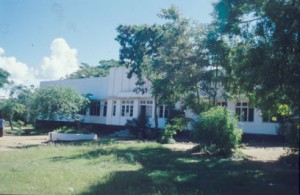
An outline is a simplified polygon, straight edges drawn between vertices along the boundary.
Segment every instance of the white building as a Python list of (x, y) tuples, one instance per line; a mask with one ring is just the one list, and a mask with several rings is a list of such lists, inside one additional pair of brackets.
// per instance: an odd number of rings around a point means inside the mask
[[(81, 120), (85, 123), (92, 123), (110, 125), (125, 125), (127, 121), (138, 117), (142, 114), (146, 116), (150, 125), (154, 128), (154, 100), (149, 93), (142, 94), (138, 94), (134, 92), (136, 80), (135, 78), (127, 79), (127, 69), (123, 68), (111, 68), (109, 76), (101, 78), (71, 79), (66, 80), (50, 81), (41, 82), (41, 87), (54, 86), (62, 86), (71, 87), (83, 94), (92, 94), (91, 98), (92, 102), (86, 113), (82, 113)], [(240, 118), (239, 125), (243, 130), (244, 133), (261, 134), (268, 134), (275, 135), (278, 124), (274, 123), (262, 118), (259, 110), (249, 107), (248, 101), (234, 102), (229, 101), (225, 102), (221, 100), (217, 103), (224, 106), (238, 114), (243, 114)], [(157, 110), (158, 118), (158, 126), (161, 128), (165, 126), (168, 113), (165, 105), (159, 105)], [(186, 116), (193, 117), (193, 113), (186, 112)]]

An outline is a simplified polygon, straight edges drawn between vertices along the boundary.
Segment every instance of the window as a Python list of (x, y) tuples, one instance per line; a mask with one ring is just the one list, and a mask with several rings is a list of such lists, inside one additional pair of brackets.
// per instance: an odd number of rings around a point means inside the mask
[(272, 115), (271, 113), (266, 113), (262, 114), (262, 121), (265, 122), (275, 123), (279, 121), (278, 120), (282, 119), (280, 118), (282, 117), (278, 114), (276, 115)]
[(241, 121), (246, 121), (253, 122), (254, 120), (254, 109), (250, 107), (249, 106), (248, 102), (237, 102), (236, 105), (236, 116), (238, 116), (238, 120)]
[(116, 116), (116, 101), (113, 101), (113, 109), (112, 116)]
[(100, 101), (92, 101), (90, 104), (90, 115), (93, 116), (99, 116), (100, 114)]
[(168, 118), (169, 116), (169, 107), (167, 106), (165, 106), (164, 114), (164, 118)]
[(225, 101), (223, 102), (217, 102), (217, 106), (220, 106), (227, 107), (227, 102)]
[(103, 109), (103, 116), (106, 117), (107, 113), (107, 102), (104, 102)]
[(86, 112), (87, 108), (85, 107), (81, 109), (78, 113), (80, 115), (86, 115)]
[(164, 110), (164, 106), (159, 106), (159, 118), (163, 118)]
[(169, 107), (161, 105), (160, 107), (159, 105), (159, 118), (168, 118), (168, 113), (169, 115), (168, 108)]
[(152, 118), (152, 106), (146, 106), (146, 118)]
[(132, 117), (133, 115), (133, 107), (134, 101), (122, 101), (121, 112), (121, 116), (127, 116)]
[(152, 117), (153, 101), (150, 100), (146, 101), (140, 101), (140, 114), (145, 116), (147, 118), (152, 118)]

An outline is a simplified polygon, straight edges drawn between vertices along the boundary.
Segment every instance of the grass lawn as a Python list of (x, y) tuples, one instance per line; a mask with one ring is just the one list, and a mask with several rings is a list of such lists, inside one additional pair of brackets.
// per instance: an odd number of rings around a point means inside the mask
[(163, 147), (159, 144), (151, 142), (142, 143), (134, 142), (125, 142), (119, 143), (108, 140), (96, 142), (83, 142), (76, 144), (69, 143), (27, 148), (12, 151), (0, 152), (0, 194), (273, 194), (299, 194), (299, 172), (293, 169), (282, 169), (269, 162), (257, 162), (245, 160), (233, 160), (229, 158), (201, 156), (185, 152), (175, 152)]

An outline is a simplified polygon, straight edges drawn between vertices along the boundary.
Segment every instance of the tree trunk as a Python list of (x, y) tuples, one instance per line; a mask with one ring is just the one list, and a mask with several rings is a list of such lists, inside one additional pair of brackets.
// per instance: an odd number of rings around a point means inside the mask
[(12, 121), (13, 120), (9, 119), (9, 123), (11, 128), (11, 130), (13, 130), (13, 126)]
[(216, 89), (214, 89), (213, 96), (213, 103), (212, 101), (213, 106), (216, 106), (216, 99), (217, 93)]
[[(200, 108), (199, 110), (200, 106), (200, 95), (198, 86), (196, 83), (196, 88), (197, 102), (197, 109), (196, 110), (198, 111), (196, 112), (200, 112)], [(198, 114), (200, 113), (196, 113)]]
[(215, 81), (214, 85), (213, 100), (213, 106), (216, 106), (216, 101), (218, 86), (218, 65), (216, 65), (216, 70)]

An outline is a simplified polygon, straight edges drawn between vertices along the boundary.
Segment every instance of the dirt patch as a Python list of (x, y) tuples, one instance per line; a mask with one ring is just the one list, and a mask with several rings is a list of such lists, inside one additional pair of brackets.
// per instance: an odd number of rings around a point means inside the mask
[[(288, 148), (283, 146), (274, 146), (271, 144), (264, 144), (263, 146), (257, 145), (253, 145), (247, 146), (239, 150), (247, 156), (247, 159), (254, 161), (260, 161), (267, 162), (276, 161), (281, 157), (286, 155), (287, 153)], [(168, 144), (164, 144), (164, 146), (174, 151), (186, 151), (192, 149), (196, 144), (190, 142), (188, 143), (182, 143)]]
[[(249, 160), (258, 161), (270, 162), (271, 161), (277, 161), (279, 158), (287, 153), (287, 148), (280, 146), (271, 146), (267, 144), (261, 146), (257, 145), (253, 145), (247, 146), (240, 150), (246, 155)], [(7, 135), (0, 138), (0, 151), (6, 151), (13, 150), (26, 147), (41, 145), (46, 145), (48, 142), (48, 135), (34, 136), (15, 136)], [(180, 142), (173, 144), (164, 144), (164, 146), (174, 151), (186, 151), (192, 149), (196, 144), (189, 142)]]
[(46, 144), (48, 140), (48, 136), (47, 135), (35, 136), (18, 136), (6, 135), (2, 137), (0, 137), (0, 152), (3, 151), (7, 151), (22, 148), (27, 147), (40, 145), (44, 145)]
[(281, 157), (287, 154), (287, 148), (285, 147), (253, 147), (250, 146), (240, 150), (245, 154), (246, 154), (249, 159), (255, 161), (261, 161), (265, 162), (276, 161)]
[(171, 144), (164, 144), (163, 146), (170, 149), (174, 151), (186, 151), (191, 149), (197, 145), (197, 144), (190, 142), (186, 143), (182, 143), (178, 142), (177, 143)]

